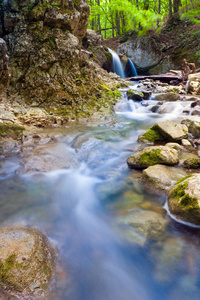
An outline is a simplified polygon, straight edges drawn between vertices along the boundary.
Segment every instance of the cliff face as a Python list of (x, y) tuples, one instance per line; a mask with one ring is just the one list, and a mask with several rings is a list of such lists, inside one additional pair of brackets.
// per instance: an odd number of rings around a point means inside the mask
[(104, 99), (107, 95), (107, 89), (101, 89), (104, 83), (103, 79), (97, 76), (97, 72), (93, 64), (89, 62), (88, 57), (81, 50), (81, 42), (86, 33), (90, 10), (88, 5), (85, 0), (7, 0), (3, 0), (1, 7), (1, 14), (0, 37), (6, 41), (12, 74), (10, 84), (8, 88), (11, 97), (32, 106), (45, 108), (49, 112), (57, 113), (67, 118), (83, 116), (87, 116), (91, 114), (91, 110), (99, 106), (97, 99)]

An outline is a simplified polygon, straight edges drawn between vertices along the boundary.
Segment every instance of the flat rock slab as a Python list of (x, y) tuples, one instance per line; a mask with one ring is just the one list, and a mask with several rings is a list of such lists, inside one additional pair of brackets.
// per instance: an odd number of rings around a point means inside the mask
[(127, 162), (127, 163), (130, 168), (139, 169), (144, 169), (150, 166), (152, 166), (158, 164), (171, 165), (175, 165), (177, 164), (179, 160), (178, 151), (170, 147), (164, 146), (149, 146), (135, 153), (128, 157)]
[(172, 121), (166, 120), (167, 121), (158, 122), (156, 126), (156, 130), (163, 136), (170, 141), (179, 141), (183, 139), (187, 138), (188, 134), (188, 128), (186, 125), (177, 123)]
[(48, 243), (47, 239), (36, 230), (27, 228), (21, 228), (17, 229), (6, 229), (0, 231), (0, 288), (6, 289), (9, 295), (21, 295), (21, 299), (26, 296), (43, 296), (44, 292), (53, 270), (53, 253), (51, 248)]
[(143, 169), (142, 180), (145, 190), (151, 194), (156, 194), (166, 193), (173, 184), (174, 183), (178, 180), (187, 176), (186, 172), (178, 168), (172, 167), (167, 166), (158, 164), (158, 165), (151, 166), (144, 170)]

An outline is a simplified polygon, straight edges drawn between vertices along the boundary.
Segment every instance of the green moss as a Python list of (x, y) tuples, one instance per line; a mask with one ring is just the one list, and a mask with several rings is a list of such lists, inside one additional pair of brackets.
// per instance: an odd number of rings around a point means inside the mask
[(15, 254), (10, 255), (7, 259), (6, 259), (4, 263), (1, 260), (0, 263), (0, 281), (6, 281), (6, 280), (8, 276), (8, 272), (14, 267), (16, 258), (18, 256)]
[(199, 209), (198, 201), (197, 198), (193, 197), (192, 197), (187, 193), (185, 193), (186, 188), (187, 190), (188, 185), (188, 181), (187, 179), (192, 176), (188, 176), (180, 180), (176, 183), (175, 187), (172, 192), (171, 197), (177, 202), (179, 207), (183, 210), (194, 210)]
[(178, 180), (175, 184), (176, 185), (177, 185), (182, 182), (191, 177), (193, 175), (189, 175), (185, 177)]
[(161, 149), (156, 149), (152, 150), (148, 152), (144, 152), (141, 156), (139, 160), (141, 164), (148, 166), (151, 166), (159, 163), (160, 161), (159, 157), (161, 152)]
[(198, 158), (190, 158), (185, 160), (183, 165), (184, 165), (185, 168), (191, 168), (196, 169), (200, 167), (200, 159)]
[(23, 136), (23, 131), (26, 129), (23, 127), (18, 125), (6, 123), (0, 123), (0, 137), (8, 138), (12, 137), (11, 138), (18, 140), (21, 140)]
[(159, 141), (163, 141), (164, 139), (163, 137), (159, 132), (152, 128), (151, 128), (148, 130), (143, 134), (138, 137), (138, 142), (143, 142), (147, 141), (152, 142)]
[(198, 202), (197, 198), (194, 198), (190, 197), (188, 193), (183, 196), (182, 197), (180, 200), (180, 205), (181, 205), (186, 208), (190, 210), (192, 210), (199, 209)]

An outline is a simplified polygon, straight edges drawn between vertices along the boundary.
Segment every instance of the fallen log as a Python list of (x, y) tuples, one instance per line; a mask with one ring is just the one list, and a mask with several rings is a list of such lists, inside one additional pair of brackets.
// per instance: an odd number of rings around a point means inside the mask
[(162, 82), (168, 82), (178, 80), (178, 81), (182, 81), (182, 80), (181, 76), (174, 75), (168, 74), (161, 74), (157, 75), (147, 75), (137, 76), (126, 78), (128, 80), (133, 81), (146, 80), (144, 79), (160, 80)]

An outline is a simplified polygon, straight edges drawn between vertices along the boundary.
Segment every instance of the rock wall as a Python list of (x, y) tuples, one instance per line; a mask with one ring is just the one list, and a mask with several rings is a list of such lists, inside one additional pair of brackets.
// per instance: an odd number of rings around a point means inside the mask
[(85, 0), (56, 0), (56, 4), (54, 0), (4, 0), (0, 8), (0, 35), (6, 42), (10, 59), (10, 67), (12, 71), (12, 76), (9, 88), (9, 95), (12, 100), (16, 100), (20, 103), (24, 102), (33, 107), (43, 107), (50, 113), (56, 113), (67, 118), (75, 118), (88, 116), (99, 106), (98, 99), (109, 97), (106, 89), (101, 89), (104, 83), (104, 79), (97, 77), (97, 71), (93, 64), (89, 61), (87, 56), (81, 50), (81, 42), (86, 33), (90, 10), (88, 5)]

